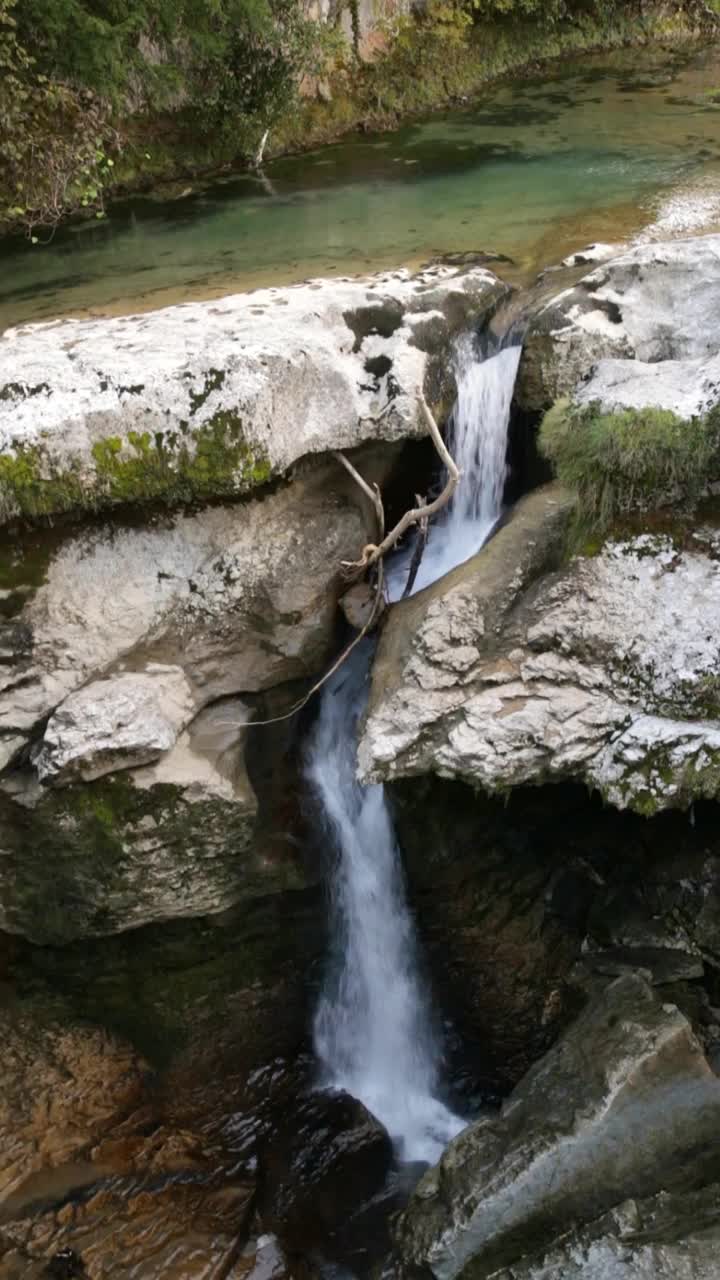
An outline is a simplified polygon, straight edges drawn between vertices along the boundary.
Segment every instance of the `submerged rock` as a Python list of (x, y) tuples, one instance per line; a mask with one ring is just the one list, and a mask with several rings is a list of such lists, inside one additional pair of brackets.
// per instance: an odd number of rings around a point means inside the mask
[(410, 602), (392, 609), (377, 653), (369, 709), (358, 756), (364, 776), (373, 781), (429, 772), (461, 779), (491, 792), (529, 782), (582, 778), (616, 806), (649, 814), (666, 807), (685, 807), (698, 797), (716, 797), (720, 789), (720, 705), (716, 690), (720, 647), (720, 571), (715, 530), (698, 530), (690, 546), (679, 550), (668, 537), (646, 535), (606, 545), (596, 556), (578, 558), (532, 585), (518, 568), (518, 556), (538, 555), (538, 530), (556, 527), (562, 511), (550, 488), (524, 500), (496, 538), (474, 558)]
[(717, 317), (720, 306), (720, 235), (709, 236), (644, 245), (629, 249), (601, 265), (575, 285), (542, 304), (531, 317), (516, 389), (517, 401), (526, 410), (543, 410), (560, 396), (571, 395), (588, 379), (582, 393), (584, 399), (600, 399), (608, 408), (620, 405), (631, 407), (659, 406), (689, 417), (720, 399), (718, 388), (718, 350)]
[(294, 1101), (274, 1124), (272, 1131), (262, 1144), (259, 1157), (259, 1210), (265, 1228), (277, 1233), (289, 1249), (301, 1252), (315, 1248), (330, 1236), (382, 1186), (392, 1160), (392, 1145), (388, 1133), (358, 1100), (345, 1093), (317, 1093)]
[(285, 473), (301, 457), (378, 439), (389, 441), (427, 433), (416, 399), (423, 388), (435, 405), (452, 402), (451, 342), (509, 290), (488, 269), (434, 266), (413, 277), (405, 270), (359, 280), (317, 281), (285, 289), (273, 288), (208, 302), (188, 303), (137, 316), (60, 322), (7, 331), (0, 338), (0, 521), (20, 514), (31, 518), (59, 511), (92, 510), (114, 503), (206, 499), (246, 493)]
[[(515, 1089), (498, 1118), (483, 1119), (467, 1128), (451, 1145), (438, 1166), (424, 1175), (399, 1225), (397, 1236), (402, 1275), (481, 1280), (508, 1266), (513, 1277), (515, 1263), (545, 1247), (579, 1223), (588, 1222), (630, 1198), (689, 1191), (718, 1179), (720, 1159), (715, 1145), (707, 1140), (720, 1121), (720, 1086), (686, 1020), (674, 1005), (659, 1003), (641, 977), (628, 975), (613, 982)], [(601, 1280), (601, 1269), (568, 1273)]]

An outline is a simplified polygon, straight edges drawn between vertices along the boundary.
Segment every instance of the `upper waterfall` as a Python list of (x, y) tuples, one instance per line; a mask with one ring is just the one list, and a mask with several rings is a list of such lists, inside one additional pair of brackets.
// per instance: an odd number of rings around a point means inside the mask
[[(433, 1162), (464, 1123), (441, 1101), (441, 1049), (422, 975), (415, 926), (406, 901), (400, 857), (383, 786), (362, 786), (356, 779), (357, 726), (365, 705), (373, 642), (365, 640), (324, 688), (320, 712), (307, 749), (306, 769), (336, 861), (331, 883), (331, 931), (333, 951), (314, 1022), (314, 1043), (324, 1086), (344, 1089), (360, 1099), (384, 1123), (396, 1144), (401, 1159)], [(500, 517), (506, 471), (507, 432), (520, 346), (503, 346), (479, 361), (469, 337), (458, 349), (458, 394), (452, 420), (451, 447), (463, 474), (450, 507), (431, 533), (415, 586), (419, 590), (481, 548)], [(410, 550), (398, 555), (387, 573), (391, 597), (402, 595)]]
[[(414, 586), (415, 592), (429, 585), (480, 550), (492, 532), (502, 512), (503, 493), (507, 474), (507, 441), (512, 399), (522, 348), (519, 342), (500, 343), (479, 354), (474, 337), (467, 334), (457, 345), (455, 354), (457, 397), (450, 421), (448, 446), (461, 473), (461, 479), (450, 506), (431, 530), (428, 544)], [(399, 594), (396, 587), (410, 556), (398, 556), (396, 572), (389, 568), (391, 596)]]

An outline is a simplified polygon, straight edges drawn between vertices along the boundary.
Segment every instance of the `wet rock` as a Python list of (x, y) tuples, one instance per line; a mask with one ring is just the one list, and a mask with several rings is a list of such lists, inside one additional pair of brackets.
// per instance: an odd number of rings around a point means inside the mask
[(720, 1156), (706, 1138), (720, 1120), (720, 1081), (712, 1072), (686, 1019), (674, 1005), (659, 1003), (640, 976), (625, 976), (612, 983), (521, 1082), (497, 1119), (486, 1118), (469, 1127), (451, 1144), (439, 1165), (424, 1176), (399, 1224), (397, 1235), (402, 1274), (409, 1276), (468, 1277), (479, 1280), (523, 1259), (531, 1248), (540, 1250), (577, 1223), (589, 1222), (630, 1198), (689, 1191), (718, 1179)]
[[(189, 303), (137, 316), (62, 322), (7, 331), (0, 340), (3, 379), (0, 388), (0, 456), (3, 460), (0, 519), (22, 514), (30, 518), (62, 510), (92, 509), (119, 502), (172, 501), (215, 498), (248, 492), (283, 474), (302, 457), (377, 439), (394, 440), (427, 433), (416, 399), (423, 387), (436, 405), (452, 401), (450, 346), (453, 336), (481, 317), (507, 290), (489, 270), (435, 266), (413, 277), (403, 270), (361, 280), (315, 281), (291, 288), (262, 290), (209, 302)], [(383, 374), (369, 378), (365, 365), (383, 357)]]
[(263, 1225), (277, 1233), (290, 1250), (301, 1252), (318, 1246), (382, 1186), (392, 1160), (392, 1146), (388, 1133), (359, 1101), (344, 1093), (321, 1093), (304, 1097), (291, 1104), (261, 1146), (259, 1156), (259, 1206)]
[(0, 1204), (27, 1186), (34, 1175), (86, 1155), (105, 1133), (119, 1123), (138, 1105), (144, 1096), (148, 1067), (131, 1045), (97, 1028), (83, 1025), (71, 1016), (67, 1006), (57, 1000), (42, 1011), (5, 1008), (0, 1016), (0, 1062), (3, 1087), (0, 1097)]
[(4, 1228), (17, 1256), (28, 1260), (17, 1272), (18, 1280), (33, 1280), (37, 1275), (49, 1280), (123, 1280), (140, 1275), (146, 1280), (165, 1280), (170, 1275), (180, 1280), (210, 1280), (228, 1261), (227, 1280), (253, 1274), (233, 1261), (239, 1241), (246, 1235), (248, 1214), (252, 1201), (252, 1188), (243, 1185), (209, 1186), (178, 1180), (176, 1186), (117, 1180), (59, 1208), (34, 1217), (18, 1217)]
[(75, 780), (90, 781), (114, 770), (147, 764), (171, 750), (181, 732), (193, 717), (196, 703), (190, 685), (179, 667), (151, 663), (145, 671), (122, 674), (91, 683), (65, 700), (51, 718), (45, 731), (41, 750), (35, 762), (40, 780), (44, 783), (62, 784)]
[(552, 489), (527, 498), (492, 542), (475, 557), (414, 600), (391, 609), (375, 662), (371, 697), (359, 754), (361, 772), (370, 781), (430, 772), (461, 779), (490, 792), (528, 782), (582, 778), (614, 805), (647, 814), (717, 795), (720, 787), (720, 704), (715, 697), (720, 624), (715, 531), (699, 529), (687, 550), (678, 550), (668, 537), (647, 535), (608, 544), (594, 557), (577, 557), (564, 568), (530, 583), (516, 569), (519, 555), (539, 555), (536, 528), (552, 527)]
[[(605, 262), (572, 287), (542, 304), (530, 320), (516, 391), (518, 402), (524, 409), (542, 410), (560, 396), (572, 394), (601, 361), (597, 384), (590, 383), (585, 393), (591, 399), (601, 398), (609, 403), (662, 405), (687, 416), (688, 408), (719, 399), (712, 380), (716, 375), (718, 346), (716, 318), (720, 301), (720, 236), (713, 235), (634, 247)], [(662, 362), (679, 362), (675, 367), (663, 368)]]
[[(570, 977), (586, 940), (588, 910), (602, 892), (606, 867), (601, 859), (604, 848), (616, 838), (613, 826), (573, 788), (520, 789), (505, 802), (484, 797), (460, 783), (425, 777), (394, 782), (388, 789), (405, 868), (410, 899), (440, 1006), (462, 1039), (459, 1055), (448, 1045), (452, 1065), (463, 1080), (470, 1073), (470, 1092), (478, 1086), (485, 1095), (505, 1095), (551, 1045), (583, 1000)], [(626, 839), (627, 860), (635, 849), (629, 834)]]

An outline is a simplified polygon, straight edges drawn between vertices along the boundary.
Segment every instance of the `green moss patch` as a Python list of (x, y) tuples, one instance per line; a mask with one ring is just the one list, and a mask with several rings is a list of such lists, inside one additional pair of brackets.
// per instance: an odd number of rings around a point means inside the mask
[(240, 419), (230, 411), (218, 411), (204, 426), (191, 428), (185, 421), (175, 430), (155, 433), (130, 431), (126, 438), (116, 436), (97, 441), (92, 448), (93, 469), (84, 468), (78, 458), (59, 469), (39, 446), (19, 447), (13, 454), (0, 455), (0, 518), (7, 520), (19, 515), (32, 520), (63, 512), (93, 510), (118, 503), (163, 502), (169, 505), (240, 495), (267, 483), (273, 472), (268, 458), (245, 442)]
[(560, 482), (578, 495), (578, 512), (574, 540), (593, 546), (610, 527), (631, 512), (652, 512), (678, 503), (695, 504), (720, 469), (720, 415), (716, 409), (705, 416), (684, 420), (670, 411), (656, 408), (632, 409), (603, 413), (598, 403), (578, 408), (561, 399), (544, 417), (539, 434), (539, 450), (551, 463)]

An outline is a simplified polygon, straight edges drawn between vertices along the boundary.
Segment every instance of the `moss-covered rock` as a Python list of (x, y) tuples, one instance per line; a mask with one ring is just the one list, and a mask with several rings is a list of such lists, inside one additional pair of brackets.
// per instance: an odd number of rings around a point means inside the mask
[(0, 928), (40, 943), (59, 943), (82, 937), (107, 934), (155, 920), (220, 911), (239, 901), (299, 882), (293, 866), (266, 867), (252, 849), (256, 805), (250, 789), (229, 788), (225, 795), (202, 789), (202, 784), (154, 781), (152, 766), (129, 775), (118, 774), (90, 783), (78, 783), (53, 791), (41, 790), (30, 779), (14, 780), (0, 796), (0, 864), (3, 873), (0, 894)]
[(541, 453), (550, 461), (560, 482), (577, 496), (577, 523), (584, 536), (601, 534), (630, 512), (646, 512), (681, 503), (687, 507), (695, 504), (720, 471), (720, 414), (717, 409), (686, 421), (670, 410), (650, 407), (603, 412), (600, 403), (579, 406), (562, 399), (544, 416), (537, 439)]
[(170, 505), (246, 495), (282, 475), (304, 455), (356, 446), (376, 438), (389, 441), (427, 434), (417, 397), (424, 390), (435, 406), (452, 403), (453, 377), (449, 355), (454, 335), (484, 315), (509, 290), (485, 268), (437, 265), (414, 277), (403, 271), (361, 280), (326, 281), (177, 306), (138, 316), (68, 322), (8, 332), (0, 338), (0, 523), (20, 514), (30, 521), (62, 512), (92, 511), (118, 504), (161, 503)]

